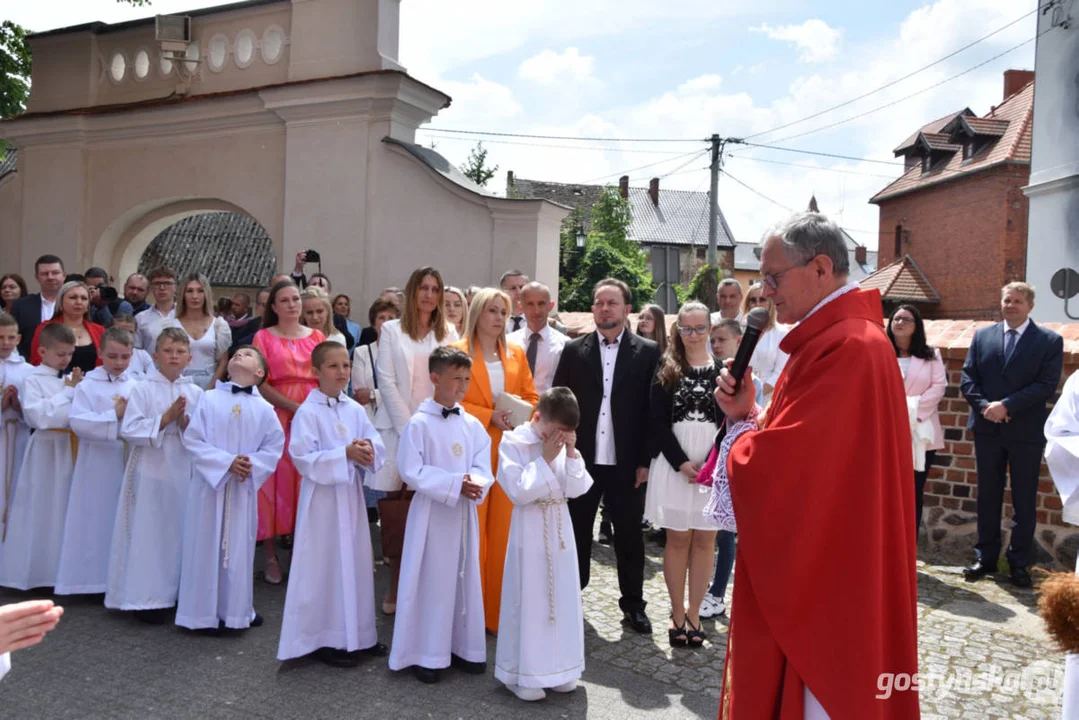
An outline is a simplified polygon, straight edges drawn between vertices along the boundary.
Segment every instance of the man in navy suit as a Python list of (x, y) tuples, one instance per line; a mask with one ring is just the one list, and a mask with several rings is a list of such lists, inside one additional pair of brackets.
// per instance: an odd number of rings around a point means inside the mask
[(1056, 391), (1062, 373), (1063, 341), (1060, 335), (1028, 320), (1034, 305), (1034, 289), (1024, 282), (1011, 282), (1003, 288), (1001, 306), (1004, 321), (976, 331), (962, 370), (961, 390), (971, 406), (968, 428), (974, 432), (977, 469), (977, 497), (978, 537), (975, 562), (963, 571), (967, 580), (976, 580), (995, 572), (1001, 548), (1001, 517), (1006, 471), (1010, 469), (1014, 522), (1007, 554), (1012, 582), (1019, 587), (1031, 587), (1031, 577), (1027, 569), (1031, 559), (1035, 531), (1037, 490), (1041, 459), (1045, 447), (1044, 427), (1047, 416), (1046, 404)]

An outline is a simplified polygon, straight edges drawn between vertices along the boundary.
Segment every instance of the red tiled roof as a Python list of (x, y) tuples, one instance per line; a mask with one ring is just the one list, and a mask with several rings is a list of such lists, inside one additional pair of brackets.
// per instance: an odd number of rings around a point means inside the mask
[(982, 118), (970, 117), (963, 120), (977, 135), (994, 136), (1002, 136), (1006, 131), (1009, 124), (1008, 121), (994, 118)]
[[(874, 203), (1006, 163), (1030, 165), (1034, 84), (1030, 82), (983, 118), (971, 118), (967, 120), (990, 120), (992, 128), (999, 128), (1005, 121), (1008, 125), (999, 139), (991, 141), (970, 160), (964, 161), (961, 152), (956, 151), (947, 161), (940, 161), (928, 172), (923, 174), (920, 162), (916, 164), (901, 176), (871, 198), (869, 202)], [(924, 127), (919, 133), (940, 132), (958, 113), (944, 119), (940, 119)], [(896, 153), (905, 148), (900, 146)]]
[(960, 145), (950, 143), (950, 135), (942, 133), (920, 133), (919, 138), (919, 142), (924, 142), (932, 150), (951, 152), (955, 152), (961, 149)]
[(895, 155), (899, 155), (913, 147), (922, 133), (929, 133), (934, 134), (941, 133), (944, 127), (951, 123), (955, 118), (961, 115), (971, 115), (975, 114), (968, 107), (962, 110), (953, 112), (943, 117), (937, 119), (925, 125), (911, 135), (893, 151)]
[(867, 289), (879, 289), (884, 300), (923, 303), (939, 303), (940, 296), (910, 256), (904, 256), (860, 281), (860, 287)]

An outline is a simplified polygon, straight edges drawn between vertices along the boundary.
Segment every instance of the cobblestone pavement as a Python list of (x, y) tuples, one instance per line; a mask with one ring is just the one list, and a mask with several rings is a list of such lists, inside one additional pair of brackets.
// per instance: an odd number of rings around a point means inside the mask
[[(399, 718), (715, 718), (726, 635), (726, 618), (704, 623), (710, 638), (702, 650), (670, 649), (666, 641), (667, 600), (661, 572), (661, 549), (649, 543), (645, 590), (656, 634), (647, 638), (621, 628), (612, 550), (596, 545), (591, 584), (584, 594), (587, 667), (581, 687), (574, 693), (525, 706), (491, 676), (467, 676), (448, 670), (439, 685), (423, 686), (406, 673), (389, 673), (384, 660), (371, 660), (352, 670), (331, 669), (308, 659), (278, 664), (275, 657), (285, 590), (256, 581), (256, 604), (267, 625), (239, 635), (208, 639), (171, 626), (151, 627), (103, 609), (98, 600), (67, 598), (62, 601), (67, 609), (62, 625), (41, 646), (15, 654), (13, 671), (0, 685), (0, 717), (5, 718)], [(922, 692), (923, 718), (1059, 718), (1059, 680), (1064, 662), (1048, 642), (1034, 610), (1034, 594), (987, 580), (966, 584), (955, 567), (919, 566), (921, 672), (936, 684)], [(393, 622), (380, 618), (381, 639), (389, 644)], [(26, 598), (24, 594), (0, 590), (0, 604)], [(378, 566), (379, 593), (387, 580), (387, 569)], [(489, 660), (494, 657), (494, 638), (489, 638)]]

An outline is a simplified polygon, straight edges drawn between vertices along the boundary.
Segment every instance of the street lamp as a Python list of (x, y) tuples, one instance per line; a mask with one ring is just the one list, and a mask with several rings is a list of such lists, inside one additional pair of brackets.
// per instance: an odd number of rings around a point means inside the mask
[(586, 240), (586, 235), (582, 226), (578, 225), (576, 233), (576, 244), (578, 249), (584, 248)]

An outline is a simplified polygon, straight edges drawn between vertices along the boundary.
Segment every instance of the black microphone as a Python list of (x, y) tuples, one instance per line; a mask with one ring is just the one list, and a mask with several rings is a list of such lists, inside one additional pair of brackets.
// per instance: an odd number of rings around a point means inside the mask
[(739, 390), (744, 376), (763, 330), (767, 326), (769, 319), (769, 314), (766, 309), (758, 307), (750, 311), (746, 317), (746, 328), (732, 364), (729, 369), (735, 381), (735, 394)]

